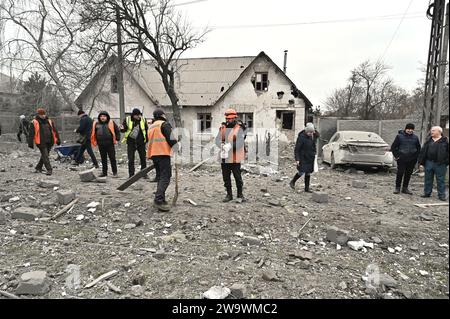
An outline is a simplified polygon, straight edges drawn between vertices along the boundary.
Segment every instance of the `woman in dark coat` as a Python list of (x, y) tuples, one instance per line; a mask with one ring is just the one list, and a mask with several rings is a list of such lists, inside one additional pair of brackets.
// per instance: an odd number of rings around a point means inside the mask
[(314, 136), (315, 130), (313, 125), (307, 125), (304, 130), (299, 133), (298, 136), (295, 147), (295, 159), (298, 171), (291, 181), (289, 186), (293, 189), (295, 189), (295, 183), (301, 176), (305, 175), (305, 192), (310, 192), (310, 175), (314, 170), (314, 164), (316, 152), (316, 145)]

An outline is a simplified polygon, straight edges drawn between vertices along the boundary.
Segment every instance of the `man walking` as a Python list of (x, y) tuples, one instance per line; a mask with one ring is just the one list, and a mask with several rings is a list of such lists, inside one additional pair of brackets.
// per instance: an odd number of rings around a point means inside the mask
[(52, 167), (50, 163), (49, 156), (51, 149), (54, 144), (61, 145), (59, 134), (53, 121), (49, 119), (46, 115), (46, 111), (42, 108), (38, 108), (36, 117), (32, 121), (29, 127), (28, 146), (33, 149), (35, 144), (39, 150), (41, 154), (40, 160), (35, 168), (35, 173), (42, 173), (42, 167), (45, 166), (46, 170), (46, 175), (52, 175)]
[(108, 156), (111, 163), (112, 171), (114, 177), (117, 177), (117, 166), (115, 150), (115, 145), (120, 139), (120, 133), (119, 129), (117, 125), (114, 121), (110, 119), (110, 115), (105, 111), (101, 111), (98, 116), (98, 121), (94, 121), (91, 134), (91, 143), (94, 147), (98, 145), (99, 151), (101, 156), (102, 166), (102, 173), (99, 177), (106, 177), (108, 168)]
[(152, 159), (156, 172), (157, 188), (155, 193), (154, 206), (160, 211), (169, 212), (170, 208), (165, 197), (165, 193), (169, 185), (172, 174), (171, 160), (172, 148), (178, 141), (172, 138), (172, 128), (170, 124), (167, 120), (164, 111), (161, 109), (156, 109), (153, 113), (154, 120), (148, 131), (148, 139), (147, 158)]
[(29, 132), (28, 133), (29, 124), (30, 124), (28, 120), (27, 122), (25, 115), (20, 115), (19, 120), (19, 130), (17, 134), (18, 141), (21, 142), (22, 142), (21, 135), (24, 134), (26, 142), (28, 140), (28, 136)]
[[(400, 188), (402, 193), (412, 195), (412, 192), (408, 189), (409, 183), (421, 149), (419, 138), (414, 133), (415, 126), (411, 123), (408, 123), (404, 130), (400, 130), (393, 143), (391, 146), (391, 150), (393, 154), (394, 158), (397, 162), (397, 173), (394, 194), (400, 194)], [(403, 182), (403, 188), (402, 185), (402, 180)]]
[(219, 132), (214, 143), (220, 148), (220, 155), (222, 175), (227, 195), (223, 200), (223, 202), (230, 202), (233, 198), (231, 175), (232, 173), (236, 182), (237, 192), (237, 197), (243, 201), (245, 200), (243, 193), (243, 181), (241, 173), (241, 163), (245, 158), (245, 145), (246, 129), (244, 124), (238, 120), (237, 112), (233, 109), (228, 109), (225, 113), (225, 118), (226, 122), (220, 127)]
[(434, 177), (436, 175), (438, 195), (440, 200), (445, 201), (447, 200), (446, 192), (445, 179), (448, 163), (449, 165), (449, 143), (448, 138), (442, 135), (442, 128), (439, 126), (435, 126), (431, 128), (430, 135), (431, 135), (423, 145), (418, 161), (422, 169), (425, 169), (424, 193), (421, 197), (430, 197), (432, 192)]
[(93, 124), (93, 120), (82, 110), (78, 110), (78, 114), (80, 121), (79, 127), (74, 131), (80, 134), (79, 142), (81, 145), (78, 154), (76, 155), (75, 162), (76, 165), (80, 164), (84, 161), (83, 156), (86, 149), (90, 157), (95, 168), (99, 168), (98, 162), (92, 148), (91, 143), (91, 136)]
[[(131, 116), (127, 116), (123, 122), (120, 128), (121, 132), (125, 133), (122, 142), (123, 143), (127, 142), (128, 168), (130, 178), (135, 174), (135, 155), (136, 151), (138, 152), (140, 163), (141, 170), (146, 168), (146, 151), (147, 135), (148, 127), (146, 119), (142, 115), (141, 111), (135, 107), (132, 112)], [(148, 176), (144, 176), (144, 178), (148, 178)]]

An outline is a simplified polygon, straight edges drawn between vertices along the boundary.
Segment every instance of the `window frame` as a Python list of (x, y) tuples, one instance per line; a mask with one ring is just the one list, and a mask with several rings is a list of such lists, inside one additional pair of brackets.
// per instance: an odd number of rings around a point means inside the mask
[[(248, 133), (252, 133), (254, 129), (254, 112), (238, 112), (237, 114), (239, 119), (246, 125), (246, 128)], [(248, 126), (247, 118), (250, 114), (251, 118), (251, 126), (252, 127)]]
[[(212, 130), (212, 115), (211, 113), (207, 113), (201, 112), (203, 113), (197, 113), (197, 122), (196, 133), (201, 134), (211, 134)], [(204, 129), (202, 131), (202, 125), (204, 125)], [(209, 121), (209, 128), (207, 127), (208, 125), (207, 124)], [(209, 119), (207, 118), (209, 115)], [(200, 118), (203, 117), (205, 118)]]
[[(262, 92), (266, 92), (268, 91), (269, 81), (268, 76), (268, 72), (255, 72), (255, 91)], [(258, 81), (258, 76), (262, 77), (261, 78), (259, 82)], [(264, 77), (265, 75), (266, 79), (264, 81)], [(258, 84), (260, 84), (260, 86), (258, 89)], [(264, 85), (265, 83), (265, 87)]]
[(118, 80), (117, 74), (112, 74), (110, 78), (110, 92), (113, 93), (119, 93)]

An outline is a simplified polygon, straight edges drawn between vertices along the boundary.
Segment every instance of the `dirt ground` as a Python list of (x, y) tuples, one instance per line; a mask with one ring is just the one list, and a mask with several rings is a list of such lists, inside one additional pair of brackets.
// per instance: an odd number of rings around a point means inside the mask
[[(50, 177), (32, 172), (40, 153), (24, 149), (0, 153), (0, 212), (4, 219), (0, 224), (0, 289), (14, 294), (22, 273), (35, 270), (46, 270), (52, 288), (46, 295), (31, 298), (202, 298), (202, 294), (213, 286), (243, 284), (246, 289), (244, 298), (449, 298), (449, 222), (448, 205), (421, 209), (413, 204), (439, 202), (435, 193), (432, 198), (421, 199), (422, 178), (414, 175), (411, 182), (413, 196), (392, 194), (395, 173), (370, 171), (364, 172), (331, 170), (324, 164), (312, 179), (312, 191), (329, 193), (329, 203), (317, 203), (311, 200), (312, 195), (303, 192), (303, 179), (299, 180), (296, 192), (288, 188), (289, 179), (295, 172), (288, 151), (283, 157), (279, 173), (271, 176), (244, 173), (246, 203), (221, 203), (225, 194), (219, 168), (207, 166), (191, 173), (184, 166), (180, 171), (180, 193), (177, 206), (169, 213), (158, 213), (151, 205), (156, 184), (143, 179), (122, 193), (115, 188), (128, 178), (126, 159), (120, 154), (119, 179), (108, 177), (107, 183), (81, 183), (77, 172), (68, 164), (54, 163), (54, 175)], [(57, 203), (56, 190), (38, 187), (39, 180), (59, 180), (59, 189), (72, 189), (79, 200), (71, 211), (54, 220), (47, 219), (64, 206)], [(336, 244), (326, 240), (327, 228), (333, 226), (349, 231), (351, 239), (373, 243), (376, 236), (378, 244), (364, 251), (354, 251), (344, 244), (339, 250)], [(378, 267), (379, 271), (395, 279), (396, 284), (368, 289), (363, 278), (368, 267)], [(11, 213), (19, 206), (37, 207), (44, 210), (44, 220), (26, 221), (11, 218)], [(68, 265), (79, 265), (81, 286), (77, 289), (66, 283)], [(98, 276), (113, 270), (119, 271), (116, 275), (89, 288), (83, 287)], [(243, 246), (243, 235), (259, 238), (259, 244)], [(308, 261), (291, 255), (302, 250), (313, 253)], [(270, 282), (262, 277), (270, 269), (276, 274), (276, 280)], [(367, 188), (352, 188), (352, 180), (364, 180)], [(94, 201), (101, 203), (92, 214), (86, 206)], [(173, 178), (167, 194), (170, 202), (174, 191)], [(9, 200), (16, 196), (20, 197), (16, 202)], [(84, 220), (77, 220), (78, 215), (84, 215)], [(91, 168), (87, 165), (75, 169)]]

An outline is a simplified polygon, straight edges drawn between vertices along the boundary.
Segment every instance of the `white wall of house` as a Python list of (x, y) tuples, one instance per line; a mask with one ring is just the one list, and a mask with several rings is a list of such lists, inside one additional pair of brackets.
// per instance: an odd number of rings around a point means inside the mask
[[(100, 111), (105, 110), (110, 114), (111, 118), (116, 119), (120, 118), (119, 105), (119, 93), (111, 93), (111, 76), (116, 72), (112, 67), (108, 72), (103, 75), (96, 83), (90, 94), (84, 97), (81, 101), (84, 110), (90, 110), (92, 103), (95, 97), (94, 107), (90, 113), (92, 117), (96, 117)], [(125, 104), (125, 112), (131, 112), (133, 108), (137, 107), (142, 111), (145, 117), (150, 118), (156, 106), (139, 85), (136, 81), (133, 80), (129, 74), (125, 73), (124, 78)]]
[[(254, 125), (255, 128), (273, 129), (277, 128), (277, 110), (282, 111), (290, 111), (294, 112), (294, 127), (289, 137), (292, 139), (294, 135), (304, 128), (305, 104), (303, 100), (299, 98), (295, 98), (291, 93), (291, 85), (281, 72), (265, 59), (261, 58), (252, 68), (247, 70), (241, 79), (235, 85), (216, 105), (209, 107), (184, 107), (182, 111), (184, 125), (199, 138), (203, 140), (207, 140), (211, 138), (211, 134), (205, 133), (199, 133), (196, 125), (198, 113), (211, 113), (213, 133), (217, 131), (224, 119), (224, 113), (227, 108), (234, 108), (239, 113), (253, 113)], [(269, 83), (267, 91), (257, 92), (252, 84), (251, 79), (255, 72), (268, 72), (268, 77)], [(285, 92), (281, 100), (276, 93), (281, 91)], [(293, 100), (293, 104), (289, 104), (289, 100)], [(249, 139), (253, 139), (250, 134)]]

